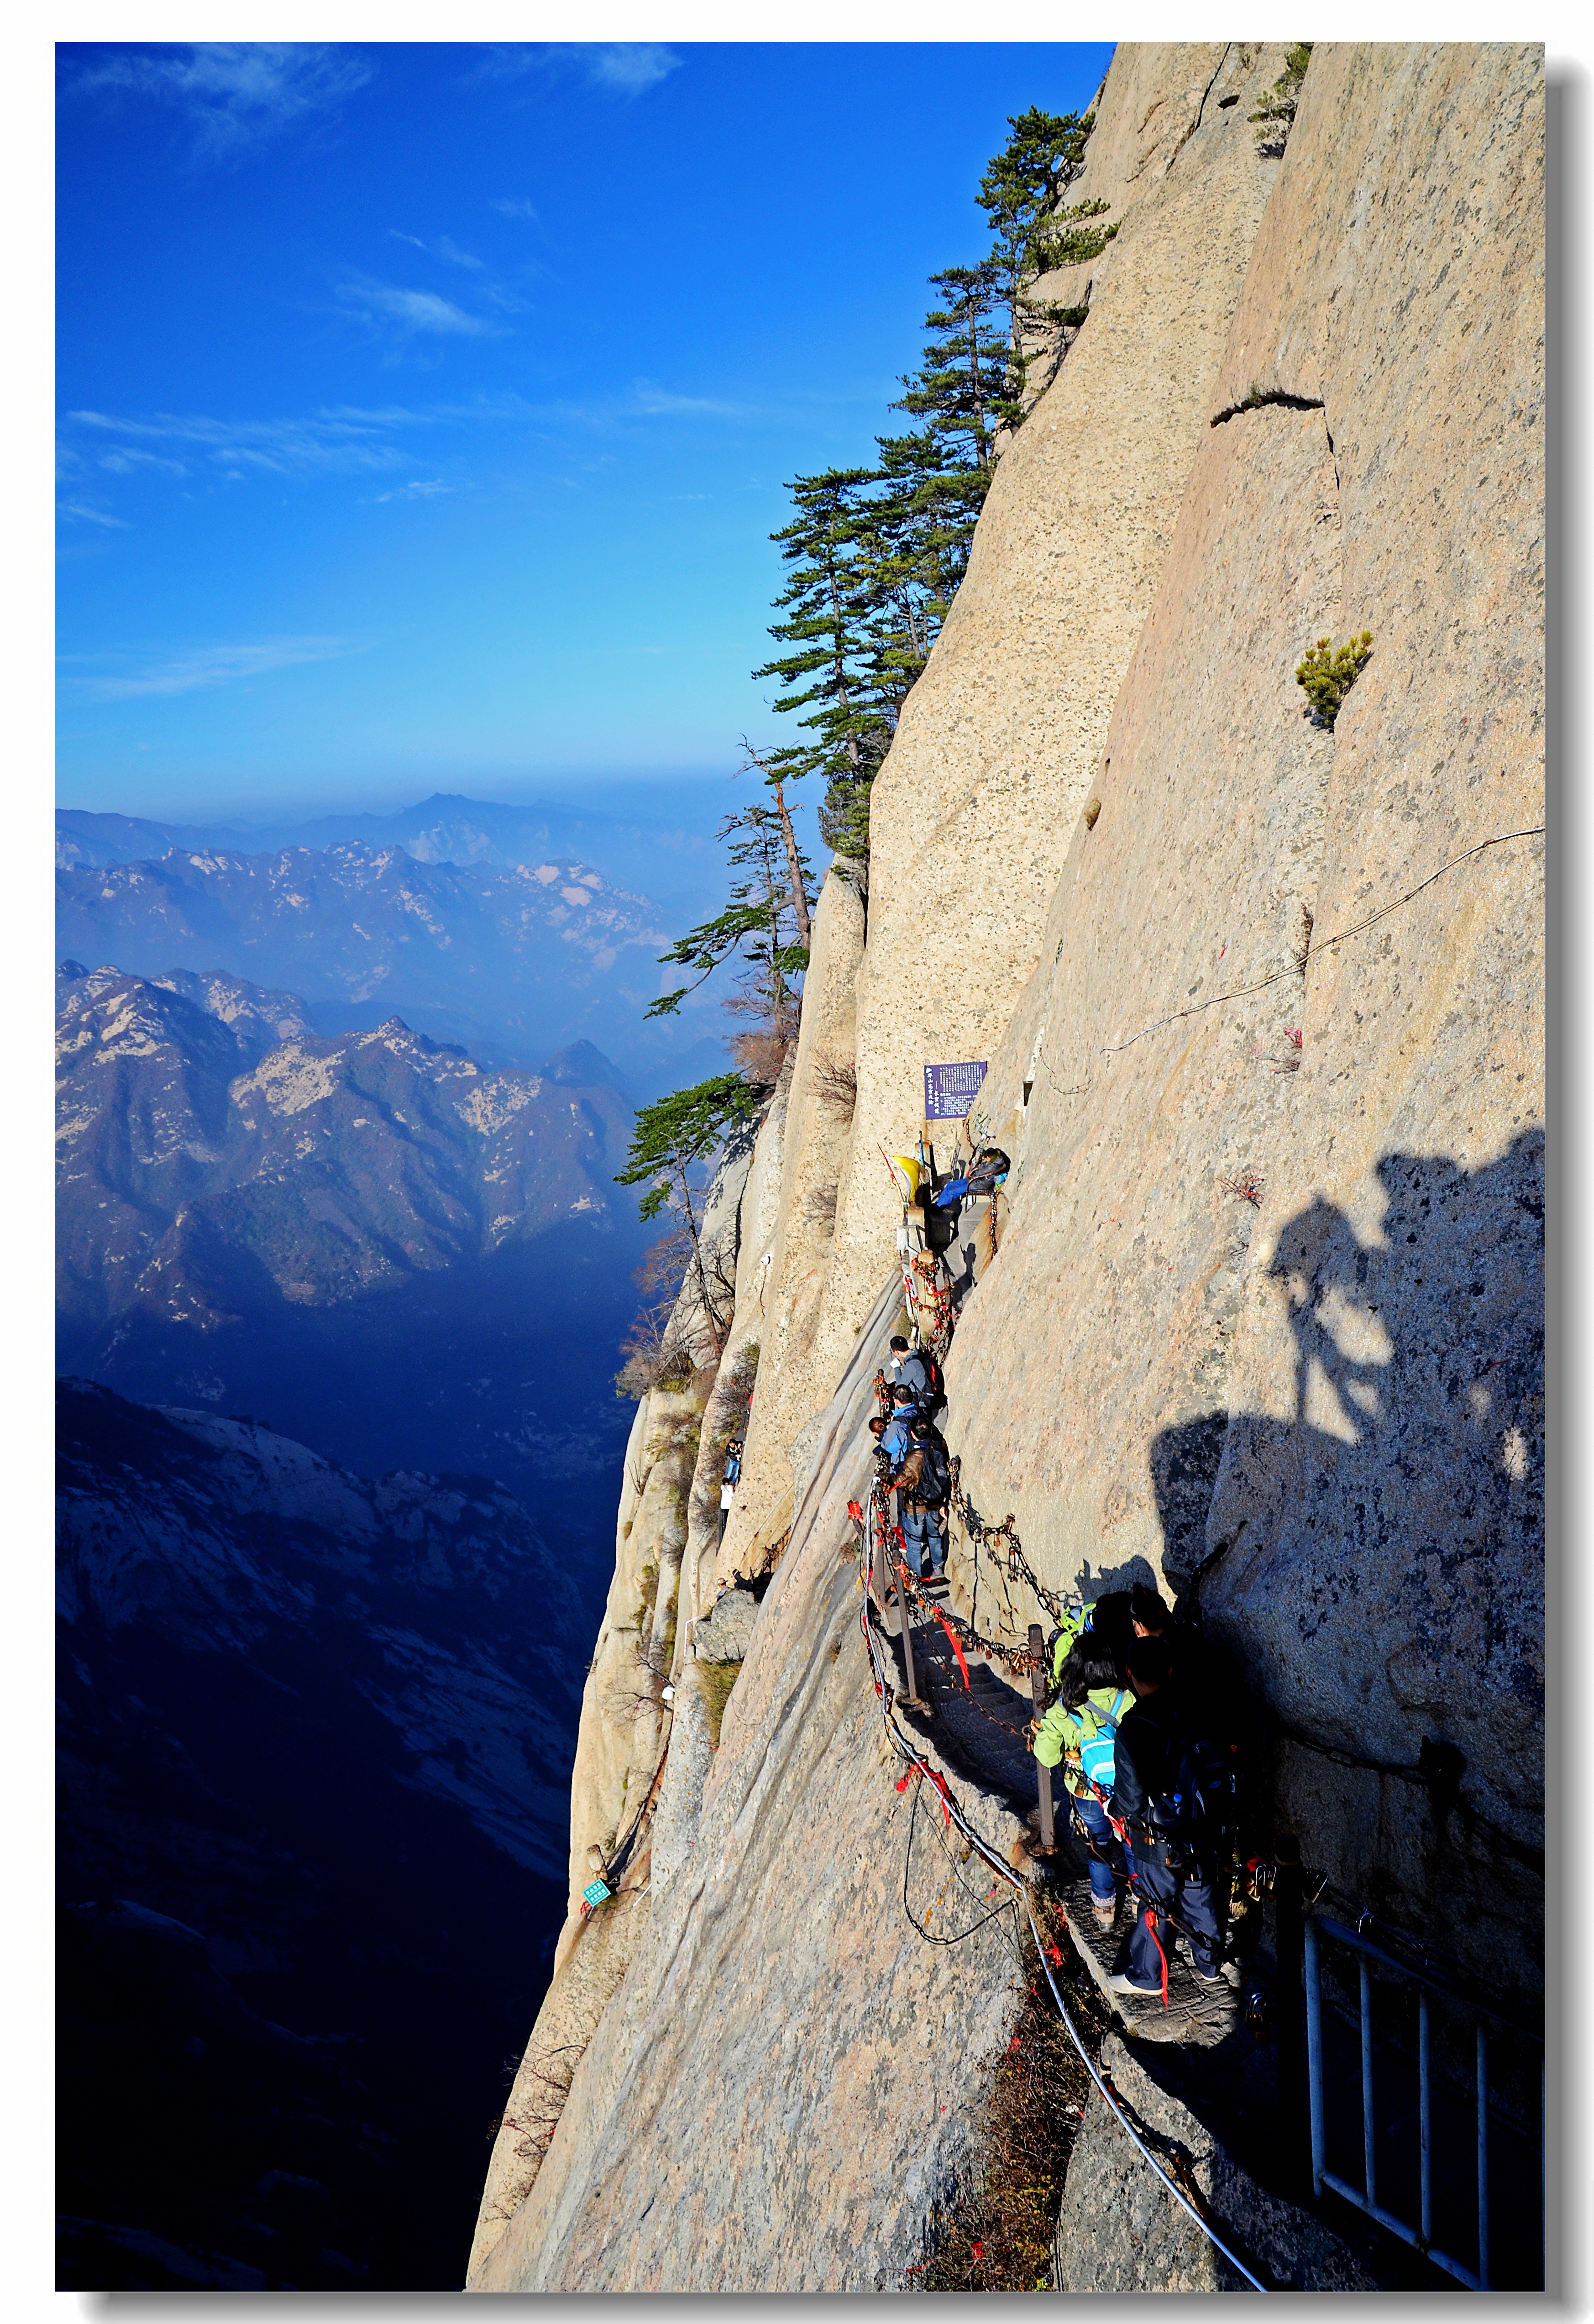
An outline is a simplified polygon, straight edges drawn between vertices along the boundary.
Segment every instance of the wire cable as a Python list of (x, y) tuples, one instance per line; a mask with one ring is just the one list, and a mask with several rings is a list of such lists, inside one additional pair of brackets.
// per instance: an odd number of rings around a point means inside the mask
[[(1479, 843), (1442, 864), (1417, 886), (1350, 927), (1310, 945), (1313, 953), (1329, 950), (1360, 934), (1414, 899), (1460, 863), (1489, 848), (1520, 838), (1543, 835), (1546, 826), (1542, 825), (1493, 836)], [(1287, 978), (1304, 973), (1304, 966), (1293, 964), (1254, 982), (1192, 1004), (1146, 1026), (1122, 1041), (1100, 1047), (1097, 1054), (1118, 1054), (1155, 1031), (1226, 1001), (1255, 993)]]

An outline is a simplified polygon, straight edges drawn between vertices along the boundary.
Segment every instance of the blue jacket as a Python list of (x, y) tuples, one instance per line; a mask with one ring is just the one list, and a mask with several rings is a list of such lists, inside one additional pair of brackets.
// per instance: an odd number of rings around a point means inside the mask
[(880, 1440), (880, 1449), (887, 1454), (891, 1470), (898, 1468), (906, 1458), (911, 1443), (909, 1421), (906, 1418), (892, 1416)]

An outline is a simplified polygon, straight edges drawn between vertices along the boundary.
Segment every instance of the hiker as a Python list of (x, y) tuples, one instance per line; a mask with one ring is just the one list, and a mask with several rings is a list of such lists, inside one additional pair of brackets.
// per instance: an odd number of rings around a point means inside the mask
[(887, 1475), (899, 1468), (910, 1449), (911, 1423), (917, 1412), (909, 1396), (905, 1406), (894, 1405), (889, 1418), (876, 1417), (869, 1423), (871, 1433), (876, 1436), (878, 1453), (882, 1459)]
[(889, 1343), (892, 1353), (887, 1370), (888, 1380), (892, 1387), (908, 1386), (921, 1402), (930, 1388), (929, 1371), (922, 1353), (912, 1351), (906, 1337), (895, 1334)]
[(1147, 1996), (1165, 1993), (1168, 1953), (1176, 1928), (1186, 1937), (1195, 1977), (1207, 1985), (1220, 1981), (1221, 1948), (1213, 1885), (1215, 1845), (1221, 1835), (1202, 1788), (1206, 1748), (1180, 1711), (1172, 1685), (1173, 1658), (1166, 1641), (1151, 1637), (1133, 1640), (1126, 1657), (1128, 1682), (1136, 1702), (1118, 1725), (1111, 1814), (1128, 1831), (1132, 1849), (1131, 1878), (1140, 1909), (1129, 1941), (1129, 1969), (1108, 1980), (1115, 1990)]
[(739, 1436), (733, 1436), (728, 1443), (719, 1504), (719, 1541), (723, 1544), (734, 1496), (734, 1489), (740, 1480), (743, 1440)]
[(1057, 1674), (1057, 1699), (1038, 1723), (1032, 1748), (1038, 1764), (1054, 1767), (1061, 1763), (1073, 1812), (1090, 1842), (1089, 1871), (1095, 1923), (1103, 1932), (1113, 1928), (1118, 1909), (1119, 1884), (1113, 1864), (1115, 1843), (1105, 1804), (1114, 1787), (1114, 1746), (1119, 1722), (1133, 1705), (1132, 1692), (1120, 1683), (1114, 1655), (1087, 1631), (1073, 1642)]
[(915, 1420), (922, 1416), (918, 1402), (911, 1388), (900, 1385), (893, 1392), (893, 1402), (882, 1443), (890, 1451), (894, 1466), (899, 1466), (908, 1452), (912, 1425)]
[(959, 1204), (965, 1196), (990, 1195), (1004, 1184), (1011, 1166), (1008, 1155), (997, 1147), (986, 1146), (980, 1148), (970, 1164), (964, 1176), (954, 1177), (931, 1198), (935, 1208), (951, 1208)]
[(943, 1511), (950, 1491), (950, 1475), (944, 1461), (934, 1441), (935, 1433), (927, 1421), (919, 1416), (912, 1423), (908, 1453), (891, 1480), (898, 1492), (898, 1511), (908, 1568), (915, 1580), (925, 1578), (925, 1554), (928, 1553), (930, 1579), (944, 1580), (945, 1536)]

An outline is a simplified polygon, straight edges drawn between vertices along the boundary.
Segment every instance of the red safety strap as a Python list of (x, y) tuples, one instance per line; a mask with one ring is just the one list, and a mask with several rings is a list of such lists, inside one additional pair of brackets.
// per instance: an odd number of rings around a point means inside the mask
[(1144, 1908), (1146, 1925), (1157, 1947), (1161, 1969), (1161, 1981), (1162, 2001), (1165, 2012), (1168, 2009), (1168, 1963), (1166, 1954), (1157, 1932), (1157, 1917), (1154, 1908), (1147, 1904)]
[(972, 1692), (972, 1685), (965, 1658), (956, 1634), (944, 1614), (937, 1607), (934, 1609), (952, 1645), (962, 1674), (965, 1690)]

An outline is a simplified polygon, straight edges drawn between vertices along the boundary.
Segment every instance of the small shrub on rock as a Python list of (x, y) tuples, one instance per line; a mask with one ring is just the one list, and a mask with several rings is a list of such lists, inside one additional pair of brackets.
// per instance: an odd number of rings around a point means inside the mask
[(1373, 642), (1372, 632), (1365, 632), (1334, 650), (1329, 637), (1320, 638), (1297, 667), (1295, 678), (1305, 693), (1316, 723), (1332, 732), (1342, 702), (1369, 659)]
[(1301, 42), (1293, 44), (1286, 52), (1285, 69), (1263, 97), (1248, 117), (1257, 126), (1257, 145), (1262, 158), (1279, 158), (1284, 152), (1298, 106), (1300, 91), (1308, 68), (1313, 43)]

